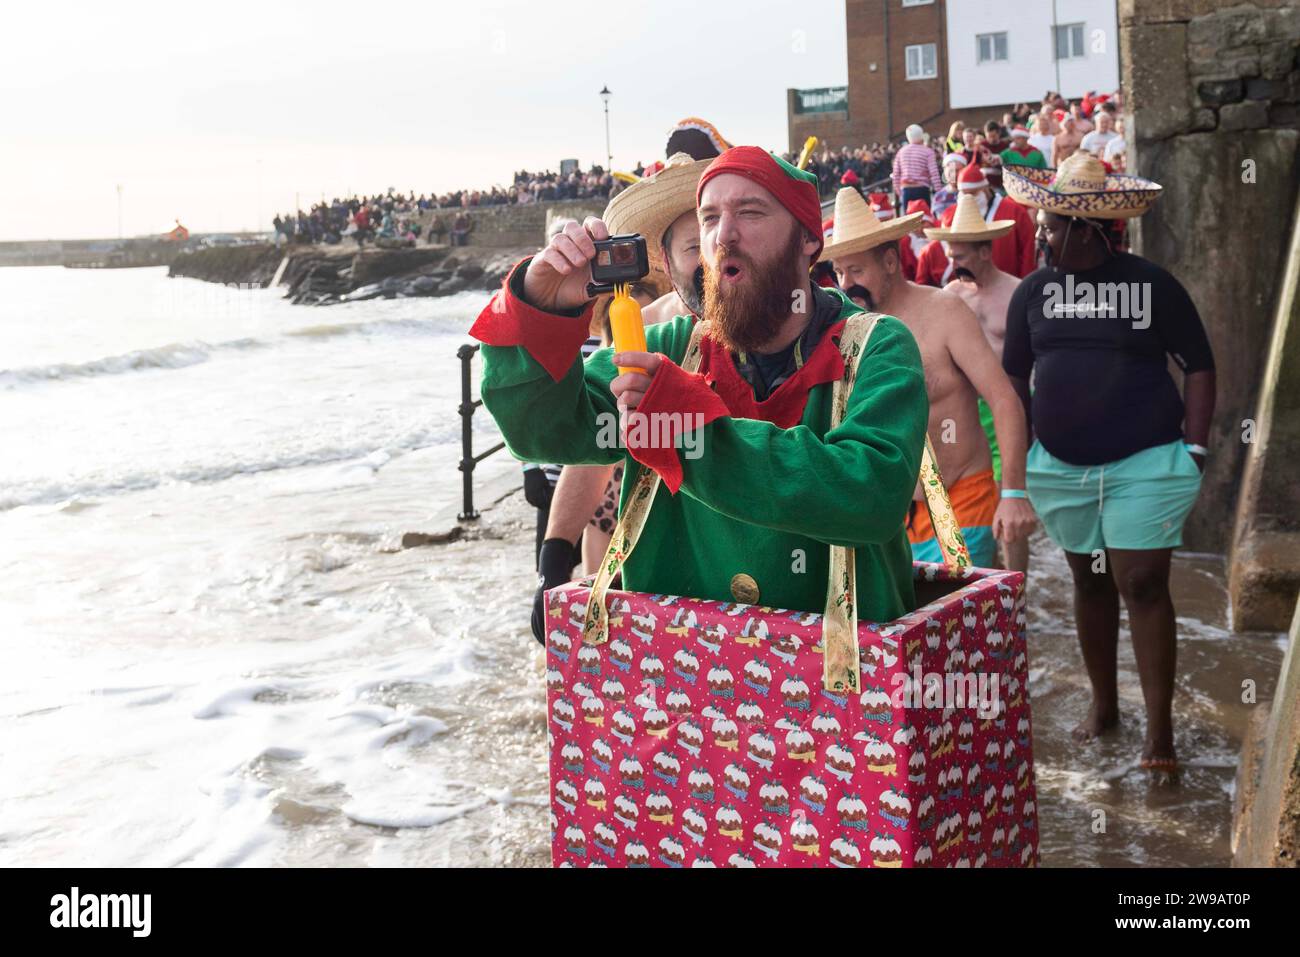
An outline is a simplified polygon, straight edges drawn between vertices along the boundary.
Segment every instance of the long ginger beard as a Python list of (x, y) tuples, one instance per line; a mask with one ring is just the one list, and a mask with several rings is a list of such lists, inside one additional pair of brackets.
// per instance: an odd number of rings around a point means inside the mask
[[(803, 239), (800, 227), (796, 224), (784, 249), (764, 261), (756, 261), (746, 254), (718, 245), (713, 261), (703, 261), (704, 275), (703, 318), (711, 323), (709, 334), (729, 351), (757, 351), (776, 337), (798, 301), (795, 292), (803, 292), (804, 309), (810, 309), (808, 277), (800, 270), (799, 254)], [(737, 283), (723, 277), (719, 263), (725, 258), (733, 260), (742, 270), (741, 278)]]

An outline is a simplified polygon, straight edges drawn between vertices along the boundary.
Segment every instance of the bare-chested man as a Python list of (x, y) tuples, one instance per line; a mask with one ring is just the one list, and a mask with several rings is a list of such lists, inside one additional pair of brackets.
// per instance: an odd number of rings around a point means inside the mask
[[(837, 197), (834, 235), (822, 255), (832, 261), (841, 286), (848, 296), (865, 300), (871, 309), (897, 317), (908, 326), (920, 347), (930, 405), (929, 430), (940, 470), (975, 565), (994, 568), (997, 559), (995, 542), (1024, 539), (1037, 522), (1023, 490), (1027, 432), (1022, 406), (971, 310), (953, 293), (911, 283), (902, 275), (898, 241), (917, 225), (914, 215), (881, 223), (854, 190), (841, 190)], [(918, 487), (908, 527), (914, 558), (927, 561), (943, 561)], [(982, 396), (992, 409), (998, 438), (1005, 452), (1002, 493), (993, 476), (990, 448), (980, 423), (977, 401)]]
[[(954, 267), (954, 278), (945, 289), (961, 298), (974, 313), (994, 354), (1001, 360), (1005, 336), (1008, 304), (1020, 281), (1015, 277), (998, 269), (992, 262), (992, 241), (970, 237), (976, 241), (948, 241), (948, 256)], [(979, 403), (980, 420), (989, 442), (995, 480), (1002, 482), (1002, 463), (991, 410), (982, 398)], [(1002, 542), (1003, 563), (1005, 567), (1026, 573), (1029, 559), (1028, 538)]]
[(1076, 119), (1071, 115), (1067, 115), (1060, 121), (1060, 130), (1053, 139), (1053, 152), (1050, 162), (1052, 167), (1058, 167), (1071, 155), (1080, 148), (1082, 141), (1082, 134), (1078, 131)]

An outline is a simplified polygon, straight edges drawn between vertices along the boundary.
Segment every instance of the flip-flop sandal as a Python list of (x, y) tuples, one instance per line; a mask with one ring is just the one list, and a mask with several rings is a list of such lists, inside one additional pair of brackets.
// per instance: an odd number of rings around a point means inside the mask
[(1141, 769), (1165, 773), (1171, 775), (1176, 775), (1179, 771), (1179, 763), (1176, 757), (1152, 757), (1142, 759), (1138, 765)]

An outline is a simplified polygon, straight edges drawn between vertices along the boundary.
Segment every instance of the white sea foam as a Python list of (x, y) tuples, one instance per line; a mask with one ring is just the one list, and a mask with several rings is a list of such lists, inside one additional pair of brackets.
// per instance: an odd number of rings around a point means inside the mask
[(256, 339), (244, 338), (213, 344), (201, 341), (179, 342), (76, 363), (61, 363), (44, 366), (0, 370), (0, 388), (13, 388), (23, 385), (80, 377), (123, 374), (127, 372), (154, 369), (180, 369), (206, 361), (215, 353), (227, 350), (245, 350), (267, 344)]
[(419, 428), (394, 439), (388, 447), (376, 450), (369, 443), (314, 448), (261, 458), (199, 465), (168, 472), (134, 471), (102, 477), (98, 480), (88, 477), (75, 484), (62, 481), (17, 483), (0, 492), (0, 511), (26, 506), (56, 506), (59, 511), (74, 511), (94, 505), (90, 500), (156, 488), (169, 483), (200, 484), (222, 482), (234, 477), (320, 465), (340, 465), (344, 470), (331, 475), (321, 473), (306, 480), (309, 485), (336, 487), (365, 480), (402, 452), (448, 444), (459, 431), (459, 424), (442, 424)]

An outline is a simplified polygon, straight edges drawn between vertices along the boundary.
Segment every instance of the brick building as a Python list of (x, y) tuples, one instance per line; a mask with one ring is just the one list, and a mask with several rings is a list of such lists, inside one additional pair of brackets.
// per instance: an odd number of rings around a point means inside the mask
[(1116, 0), (845, 0), (848, 81), (846, 86), (786, 92), (790, 150), (798, 151), (808, 135), (816, 135), (829, 146), (858, 145), (900, 136), (908, 124), (919, 123), (931, 132), (945, 131), (953, 121), (979, 122), (1000, 117), (1013, 102), (1037, 103), (1047, 89), (1058, 90), (1068, 98), (1079, 98), (1089, 89), (1112, 90), (1119, 85)]

